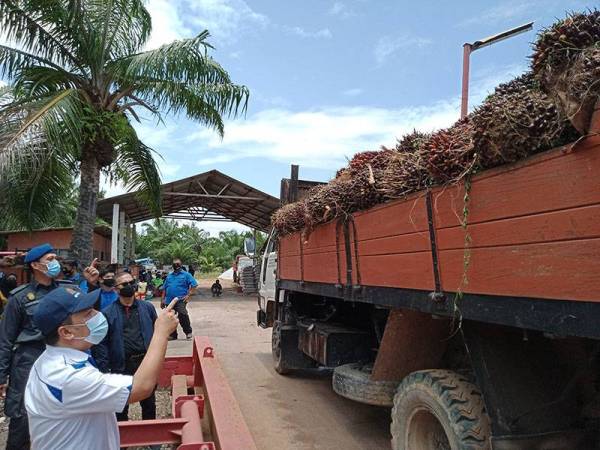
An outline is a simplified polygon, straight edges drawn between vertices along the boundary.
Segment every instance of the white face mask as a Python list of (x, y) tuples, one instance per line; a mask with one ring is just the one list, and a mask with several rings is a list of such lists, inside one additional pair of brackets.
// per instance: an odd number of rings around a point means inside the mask
[(105, 317), (102, 313), (98, 312), (84, 323), (86, 324), (81, 324), (67, 325), (70, 326), (87, 326), (89, 331), (89, 335), (85, 337), (81, 338), (74, 338), (80, 340), (84, 340), (94, 345), (99, 344), (105, 337), (107, 333), (108, 329), (108, 323)]

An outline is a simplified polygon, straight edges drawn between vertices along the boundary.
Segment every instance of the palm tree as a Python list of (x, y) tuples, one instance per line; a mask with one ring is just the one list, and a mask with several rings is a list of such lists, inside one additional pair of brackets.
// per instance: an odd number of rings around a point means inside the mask
[[(182, 114), (214, 129), (222, 136), (224, 131), (223, 116), (231, 117), (245, 112), (249, 95), (247, 88), (232, 83), (228, 74), (209, 54), (208, 32), (204, 31), (194, 38), (176, 41), (153, 50), (143, 50), (151, 31), (151, 19), (143, 0), (0, 0), (0, 30), (10, 45), (0, 45), (0, 76), (10, 83), (10, 91), (0, 92), (0, 179), (16, 172), (18, 168), (28, 167), (21, 183), (28, 186), (32, 195), (37, 195), (53, 182), (53, 171), (41, 169), (60, 166), (80, 176), (79, 200), (71, 248), (75, 256), (84, 261), (91, 260), (91, 246), (101, 171), (124, 184), (128, 189), (140, 191), (141, 200), (150, 205), (158, 218), (161, 213), (159, 171), (151, 149), (141, 142), (131, 124), (132, 120), (140, 121), (139, 113), (160, 119), (161, 112)], [(27, 205), (30, 220), (35, 201)]]

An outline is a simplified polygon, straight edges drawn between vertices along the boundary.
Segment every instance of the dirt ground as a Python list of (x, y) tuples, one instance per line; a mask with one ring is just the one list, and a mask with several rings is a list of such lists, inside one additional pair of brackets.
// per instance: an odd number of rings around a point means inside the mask
[[(229, 282), (224, 282), (225, 293), (221, 298), (213, 299), (208, 288), (214, 280), (201, 280), (199, 291), (188, 305), (195, 335), (209, 336), (256, 443), (259, 450), (327, 450), (331, 449), (362, 450), (389, 449), (389, 409), (359, 404), (336, 395), (331, 388), (331, 374), (326, 371), (309, 371), (289, 376), (281, 376), (274, 371), (271, 354), (271, 331), (258, 328), (255, 323), (257, 305), (255, 296), (247, 297), (234, 291)], [(168, 355), (182, 355), (191, 354), (192, 342), (181, 339), (169, 343)], [(168, 394), (159, 392), (157, 399), (159, 416), (166, 416), (170, 410)], [(0, 418), (0, 448), (4, 447), (7, 422)], [(133, 420), (140, 414), (138, 405), (132, 405), (130, 416)], [(179, 335), (184, 336), (180, 328)]]

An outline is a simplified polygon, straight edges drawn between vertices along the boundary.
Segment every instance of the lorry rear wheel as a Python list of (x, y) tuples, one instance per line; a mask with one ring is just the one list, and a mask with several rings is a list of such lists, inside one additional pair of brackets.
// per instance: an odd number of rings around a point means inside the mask
[(481, 394), (477, 387), (455, 372), (444, 370), (426, 370), (411, 373), (402, 381), (394, 398), (391, 429), (393, 450), (490, 450), (490, 424)]

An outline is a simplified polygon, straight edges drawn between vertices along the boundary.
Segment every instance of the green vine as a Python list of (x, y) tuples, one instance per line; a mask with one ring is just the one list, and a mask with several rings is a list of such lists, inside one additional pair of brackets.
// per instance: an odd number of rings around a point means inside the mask
[(453, 307), (453, 318), (454, 322), (458, 318), (459, 323), (455, 330), (461, 329), (462, 324), (462, 314), (460, 310), (460, 304), (463, 297), (463, 288), (469, 284), (468, 275), (468, 271), (471, 260), (471, 249), (472, 239), (468, 227), (468, 218), (469, 220), (472, 181), (471, 178), (475, 171), (471, 172), (467, 173), (464, 179), (464, 191), (462, 216), (461, 218), (460, 225), (464, 232), (463, 270), (461, 280), (454, 298)]

